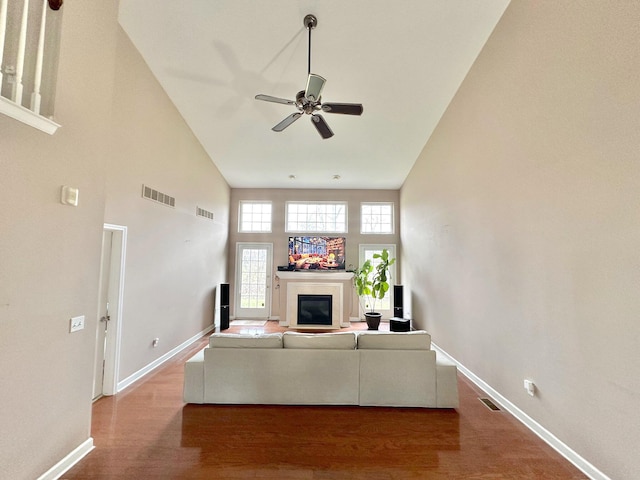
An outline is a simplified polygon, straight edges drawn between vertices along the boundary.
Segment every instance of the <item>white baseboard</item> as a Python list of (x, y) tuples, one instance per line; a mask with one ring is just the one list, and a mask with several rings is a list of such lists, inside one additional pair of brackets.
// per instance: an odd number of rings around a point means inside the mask
[(609, 477), (599, 470), (567, 445), (560, 440), (552, 433), (530, 417), (524, 412), (484, 381), (435, 344), (432, 343), (433, 349), (437, 351), (456, 365), (459, 371), (486, 393), (505, 410), (507, 411), (576, 467), (580, 470), (592, 480), (611, 480)]
[(117, 392), (120, 392), (144, 376), (160, 366), (164, 363), (202, 337), (215, 329), (215, 325), (212, 325), (184, 342), (165, 354), (149, 364), (128, 377), (117, 384)]
[(90, 437), (71, 452), (46, 472), (37, 479), (40, 480), (55, 480), (59, 478), (91, 451), (95, 448), (93, 444), (93, 438)]

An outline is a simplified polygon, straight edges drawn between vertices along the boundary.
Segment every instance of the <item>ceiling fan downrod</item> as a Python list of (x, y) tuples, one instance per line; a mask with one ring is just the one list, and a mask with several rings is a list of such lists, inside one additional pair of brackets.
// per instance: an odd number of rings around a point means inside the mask
[(317, 25), (317, 18), (311, 14), (307, 14), (303, 20), (303, 24), (308, 31), (308, 74), (312, 73), (311, 72), (311, 32)]

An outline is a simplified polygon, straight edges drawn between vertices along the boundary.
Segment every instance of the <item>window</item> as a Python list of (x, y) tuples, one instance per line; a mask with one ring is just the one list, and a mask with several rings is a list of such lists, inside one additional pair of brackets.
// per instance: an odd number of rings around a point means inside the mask
[(394, 207), (393, 203), (361, 203), (361, 234), (390, 234), (394, 233)]
[(239, 232), (271, 232), (272, 216), (272, 206), (271, 202), (265, 201), (241, 201), (239, 209)]
[(286, 232), (345, 233), (347, 230), (347, 202), (287, 202), (286, 221)]

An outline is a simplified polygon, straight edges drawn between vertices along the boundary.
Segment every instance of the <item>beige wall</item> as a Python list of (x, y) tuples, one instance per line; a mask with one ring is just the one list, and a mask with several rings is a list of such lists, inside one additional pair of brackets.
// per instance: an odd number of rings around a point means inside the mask
[[(93, 1), (65, 2), (55, 119), (64, 126), (52, 137), (0, 115), (0, 426), (0, 478), (35, 479), (89, 438), (101, 241), (103, 222), (127, 225), (129, 234), (125, 284), (121, 380), (212, 324), (212, 290), (225, 276), (229, 189), (116, 23), (117, 3)], [(170, 209), (139, 198), (142, 182), (177, 197), (176, 209)], [(60, 185), (79, 187), (81, 204), (75, 208), (59, 204)], [(86, 329), (70, 335), (69, 317), (85, 314)], [(196, 204), (215, 213), (216, 222), (194, 217)], [(161, 337), (159, 348), (151, 349), (150, 342), (153, 337)]]
[[(128, 241), (123, 312), (122, 351), (119, 378), (123, 380), (212, 324), (214, 312), (214, 288), (226, 279), (226, 266), (229, 202), (230, 191), (227, 184), (166, 95), (122, 29), (118, 28), (116, 51), (117, 59), (114, 81), (113, 122), (113, 142), (107, 168), (105, 222), (128, 226)], [(176, 198), (176, 208), (169, 208), (141, 197), (142, 183)], [(195, 215), (197, 206), (214, 213), (214, 221)], [(158, 348), (152, 348), (153, 338), (160, 338)]]
[[(346, 259), (347, 269), (351, 263), (354, 267), (358, 265), (359, 244), (395, 244), (398, 252), (400, 251), (399, 238), (399, 192), (395, 190), (315, 190), (293, 189), (232, 189), (229, 231), (229, 276), (232, 304), (233, 304), (236, 266), (235, 262), (236, 242), (261, 242), (273, 244), (273, 264), (274, 274), (278, 265), (288, 265), (288, 238), (296, 233), (285, 232), (285, 205), (287, 201), (348, 201), (348, 232), (344, 235), (346, 239)], [(391, 235), (360, 235), (360, 202), (391, 202), (395, 203), (396, 233)], [(243, 200), (264, 200), (272, 202), (273, 221), (272, 232), (260, 234), (238, 232), (238, 219), (239, 203)], [(271, 316), (284, 318), (286, 314), (286, 304), (278, 297), (278, 288), (273, 288), (272, 309)], [(353, 297), (351, 317), (358, 317), (357, 297)], [(398, 261), (396, 276), (400, 276), (400, 265)], [(234, 305), (232, 305), (230, 314), (234, 315)]]
[[(640, 164), (638, 157), (640, 138), (640, 59), (638, 52), (640, 9), (639, 2), (560, 2), (550, 1), (512, 1), (401, 190), (402, 215), (403, 281), (412, 289), (414, 322), (432, 333), (434, 342), (608, 476), (617, 479), (638, 478), (640, 431), (637, 427), (640, 398), (640, 321), (640, 213)], [(534, 379), (539, 391), (533, 399), (523, 390), (523, 378)]]

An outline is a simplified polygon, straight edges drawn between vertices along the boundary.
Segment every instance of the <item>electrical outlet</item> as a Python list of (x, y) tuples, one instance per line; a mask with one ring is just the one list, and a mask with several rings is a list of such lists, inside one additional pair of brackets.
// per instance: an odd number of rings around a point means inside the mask
[(74, 317), (70, 319), (70, 333), (71, 333), (84, 329), (85, 325), (85, 317), (83, 316), (77, 316), (79, 317)]
[(524, 387), (527, 392), (530, 396), (534, 396), (536, 388), (534, 382), (531, 380), (525, 379), (524, 382)]

